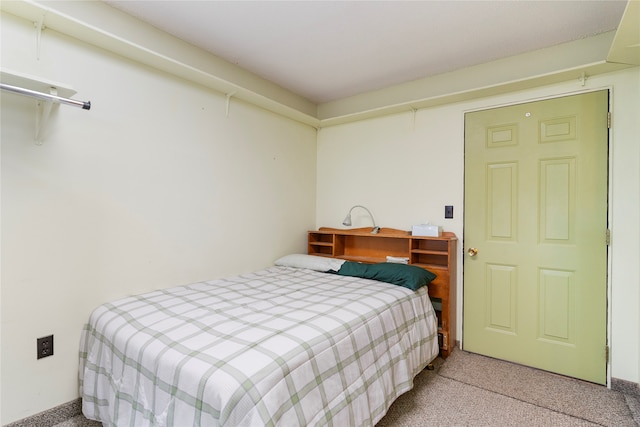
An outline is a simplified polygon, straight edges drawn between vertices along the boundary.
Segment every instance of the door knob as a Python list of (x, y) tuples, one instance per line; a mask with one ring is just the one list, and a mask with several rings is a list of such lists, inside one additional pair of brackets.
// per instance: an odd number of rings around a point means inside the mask
[(473, 248), (469, 248), (467, 252), (470, 257), (473, 257), (477, 255), (479, 249), (471, 247)]

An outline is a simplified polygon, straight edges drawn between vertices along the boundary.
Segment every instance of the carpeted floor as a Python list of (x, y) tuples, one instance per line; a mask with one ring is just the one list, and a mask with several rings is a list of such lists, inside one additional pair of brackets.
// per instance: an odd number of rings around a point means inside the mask
[[(414, 389), (398, 398), (386, 415), (375, 427), (418, 426), (611, 426), (620, 427), (640, 425), (640, 402), (637, 397), (610, 390), (605, 387), (462, 351), (455, 350), (447, 360), (436, 359), (434, 371), (424, 371), (416, 377)], [(99, 427), (100, 423), (90, 421), (79, 415), (54, 427)]]
[(377, 427), (406, 426), (606, 426), (640, 426), (640, 402), (637, 396), (625, 395), (602, 386), (462, 351), (455, 350), (445, 362), (437, 358), (435, 371), (424, 371), (416, 377), (414, 389), (397, 399)]

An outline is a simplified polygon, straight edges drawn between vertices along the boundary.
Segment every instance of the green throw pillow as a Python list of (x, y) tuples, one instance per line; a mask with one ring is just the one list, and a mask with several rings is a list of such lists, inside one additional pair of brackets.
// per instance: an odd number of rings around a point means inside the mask
[(436, 278), (435, 274), (425, 269), (411, 265), (395, 263), (388, 263), (368, 264), (346, 261), (337, 272), (340, 275), (366, 278), (381, 281), (405, 287), (415, 291), (421, 287), (426, 285)]

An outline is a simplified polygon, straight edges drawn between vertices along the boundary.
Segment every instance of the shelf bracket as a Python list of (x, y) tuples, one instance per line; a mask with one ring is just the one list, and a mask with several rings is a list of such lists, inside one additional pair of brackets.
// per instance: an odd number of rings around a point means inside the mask
[(415, 131), (416, 122), (416, 118), (417, 110), (415, 107), (411, 107), (412, 111), (412, 131)]
[(41, 40), (42, 32), (45, 28), (44, 24), (45, 16), (47, 14), (43, 14), (37, 22), (33, 22), (36, 29), (36, 59), (40, 61)]
[[(35, 141), (37, 145), (42, 145), (42, 134), (48, 123), (50, 117), (53, 112), (57, 111), (59, 104), (52, 101), (43, 100), (39, 100), (35, 102), (37, 106), (36, 117), (36, 122)], [(50, 94), (57, 97), (57, 89), (54, 87), (50, 87)]]
[(579, 80), (582, 87), (584, 87), (587, 79), (588, 77), (584, 71), (583, 71)]
[(236, 92), (234, 92), (225, 94), (226, 96), (226, 116), (228, 119), (229, 114), (230, 104), (231, 97), (233, 97), (234, 96)]

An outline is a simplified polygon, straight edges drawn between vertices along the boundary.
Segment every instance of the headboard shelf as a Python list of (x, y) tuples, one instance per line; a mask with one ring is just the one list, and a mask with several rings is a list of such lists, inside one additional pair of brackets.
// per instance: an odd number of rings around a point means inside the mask
[(353, 256), (344, 255), (336, 257), (342, 259), (349, 261), (367, 263), (375, 263), (386, 262), (386, 258), (381, 258), (366, 256)]
[(430, 297), (438, 302), (436, 312), (439, 322), (440, 346), (443, 357), (447, 357), (455, 345), (456, 317), (455, 309), (456, 299), (456, 248), (457, 238), (454, 233), (444, 231), (440, 237), (412, 236), (409, 231), (383, 227), (378, 234), (371, 234), (372, 228), (341, 229), (322, 227), (315, 231), (308, 231), (308, 254), (331, 257), (362, 263), (378, 263), (387, 261), (387, 256), (407, 258), (409, 264), (430, 270), (438, 276), (428, 286)]
[(419, 263), (411, 263), (411, 265), (414, 265), (423, 268), (428, 269), (437, 274), (440, 272), (448, 272), (448, 268), (444, 267), (440, 265), (433, 264)]

